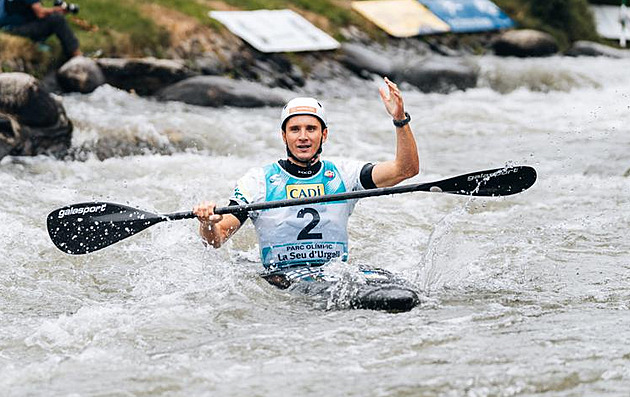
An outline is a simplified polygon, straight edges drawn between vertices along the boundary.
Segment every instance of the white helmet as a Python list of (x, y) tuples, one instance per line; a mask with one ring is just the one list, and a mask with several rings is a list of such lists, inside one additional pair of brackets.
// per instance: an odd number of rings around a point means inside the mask
[(322, 129), (327, 128), (327, 120), (324, 108), (315, 98), (305, 97), (299, 97), (291, 100), (286, 104), (282, 110), (281, 117), (281, 128), (284, 132), (286, 122), (290, 117), (298, 115), (311, 115), (317, 117), (322, 123)]

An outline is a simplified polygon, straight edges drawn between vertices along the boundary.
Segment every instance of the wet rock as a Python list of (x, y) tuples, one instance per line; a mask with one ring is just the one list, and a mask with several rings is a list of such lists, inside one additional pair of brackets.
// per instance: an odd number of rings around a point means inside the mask
[(8, 114), (0, 112), (0, 159), (10, 154), (12, 150), (20, 145), (21, 139), (19, 124), (15, 118)]
[(4, 73), (0, 75), (0, 111), (13, 115), (17, 118), (20, 123), (35, 126), (46, 126), (56, 123), (59, 117), (58, 110), (58, 104), (46, 90), (42, 88), (39, 81), (35, 78), (27, 74), (21, 73)]
[(51, 70), (43, 76), (40, 80), (40, 85), (47, 91), (59, 95), (63, 95), (64, 91), (59, 84), (57, 77), (57, 70)]
[(257, 80), (270, 87), (278, 87), (290, 89), (304, 86), (305, 82), (304, 76), (300, 68), (291, 63), (285, 56), (279, 54), (259, 54), (254, 63), (252, 69), (257, 76)]
[(192, 68), (203, 75), (224, 75), (227, 71), (232, 78), (259, 82), (269, 87), (277, 87), (291, 89), (304, 86), (305, 78), (301, 69), (290, 61), (286, 55), (275, 53), (262, 53), (250, 46), (242, 43), (238, 47), (215, 54), (209, 53), (193, 61)]
[(349, 69), (358, 74), (366, 77), (370, 74), (376, 74), (382, 76), (390, 76), (392, 73), (393, 65), (387, 55), (378, 52), (359, 44), (349, 43), (343, 43), (341, 47), (341, 54), (339, 58), (340, 62)]
[(620, 59), (630, 57), (630, 51), (618, 49), (597, 43), (588, 41), (576, 41), (569, 50), (565, 52), (565, 55), (570, 56), (602, 56)]
[(406, 82), (415, 86), (424, 92), (449, 92), (455, 90), (464, 90), (476, 86), (478, 72), (476, 67), (459, 57), (425, 56), (428, 51), (426, 46), (410, 48), (391, 48), (387, 52), (354, 43), (343, 43), (339, 61), (345, 67), (363, 77), (367, 77), (374, 74), (381, 76), (388, 76), (397, 82)]
[(395, 66), (393, 75), (396, 80), (400, 81), (404, 81), (417, 87), (424, 92), (434, 92), (447, 93), (456, 90), (465, 90), (476, 86), (478, 77), (478, 68), (465, 59), (439, 56), (434, 56), (425, 58), (419, 61), (400, 64)]
[(221, 75), (226, 71), (226, 67), (216, 55), (212, 53), (207, 53), (202, 56), (198, 57), (193, 60), (193, 68), (201, 74), (204, 75)]
[(373, 41), (369, 35), (355, 26), (351, 25), (350, 26), (341, 28), (339, 33), (349, 42), (358, 42), (362, 43), (367, 44), (371, 43)]
[(105, 83), (105, 77), (97, 62), (91, 59), (82, 56), (78, 56), (72, 58), (61, 67), (57, 73), (57, 81), (64, 92), (73, 92), (88, 93), (92, 92), (98, 87)]
[(0, 157), (8, 154), (15, 155), (36, 155), (40, 154), (63, 155), (70, 146), (73, 127), (61, 103), (56, 100), (48, 91), (43, 88), (38, 80), (31, 76), (23, 73), (5, 73), (0, 75)]
[(106, 82), (115, 87), (130, 91), (133, 91), (140, 95), (151, 95), (160, 90), (170, 85), (195, 75), (195, 73), (189, 70), (181, 61), (151, 58), (133, 59), (102, 58), (97, 60), (97, 62), (103, 72)]
[(231, 58), (234, 73), (237, 77), (245, 79), (259, 82), (269, 87), (277, 87), (291, 89), (304, 86), (305, 82), (304, 76), (300, 68), (295, 65), (283, 54), (269, 53), (262, 53), (250, 48), (244, 48)]
[(493, 42), (492, 47), (496, 55), (501, 56), (532, 57), (539, 57), (552, 55), (558, 52), (558, 46), (553, 36), (543, 32), (529, 29), (515, 30), (507, 31), (499, 35)]
[(157, 99), (167, 101), (180, 101), (194, 105), (213, 107), (227, 106), (246, 107), (283, 106), (287, 98), (279, 94), (274, 90), (257, 83), (216, 76), (196, 76), (174, 84), (157, 93)]

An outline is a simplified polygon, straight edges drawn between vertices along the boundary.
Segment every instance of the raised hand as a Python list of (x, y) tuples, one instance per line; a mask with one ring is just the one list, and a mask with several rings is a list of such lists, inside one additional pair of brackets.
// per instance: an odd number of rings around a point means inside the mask
[(388, 113), (396, 120), (401, 120), (405, 118), (405, 113), (403, 101), (401, 93), (396, 84), (390, 80), (386, 77), (383, 78), (388, 88), (379, 88), (379, 92), (382, 100)]

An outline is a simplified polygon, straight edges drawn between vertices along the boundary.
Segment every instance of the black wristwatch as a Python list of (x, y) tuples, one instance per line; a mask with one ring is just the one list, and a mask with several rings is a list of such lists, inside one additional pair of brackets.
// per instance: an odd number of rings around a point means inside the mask
[(397, 127), (402, 127), (409, 123), (411, 120), (410, 114), (406, 112), (404, 113), (406, 117), (405, 118), (401, 120), (397, 120), (395, 119), (393, 120), (393, 124)]

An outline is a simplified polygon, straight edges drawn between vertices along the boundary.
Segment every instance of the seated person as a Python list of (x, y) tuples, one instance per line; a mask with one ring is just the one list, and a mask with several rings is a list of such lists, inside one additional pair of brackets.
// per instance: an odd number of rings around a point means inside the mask
[(49, 7), (43, 7), (40, 0), (0, 0), (0, 29), (12, 34), (26, 37), (38, 42), (44, 42), (50, 35), (55, 34), (59, 39), (66, 57), (70, 58), (81, 54), (78, 40), (70, 28), (64, 16), (68, 12), (67, 7), (59, 6)]

